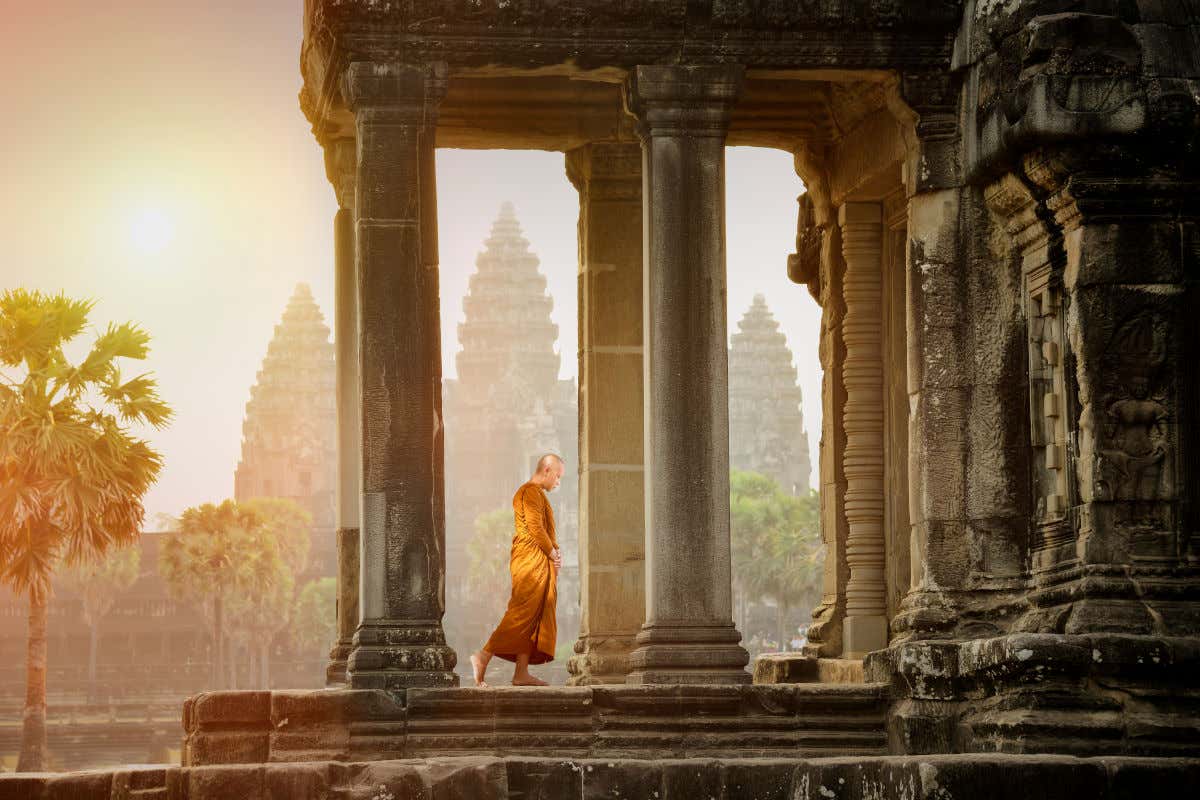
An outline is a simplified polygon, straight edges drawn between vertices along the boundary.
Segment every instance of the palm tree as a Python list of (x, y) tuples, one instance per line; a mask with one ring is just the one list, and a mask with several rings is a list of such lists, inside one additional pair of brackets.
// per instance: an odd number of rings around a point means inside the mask
[(278, 544), (281, 557), (293, 576), (299, 576), (307, 569), (311, 544), (312, 514), (290, 498), (258, 497), (243, 501), (239, 504), (258, 515), (267, 534)]
[(257, 664), (257, 678), (251, 677), (253, 688), (270, 689), (270, 647), (278, 631), (290, 622), (293, 603), (295, 581), (282, 556), (277, 542), (266, 533), (265, 529), (261, 529), (249, 543), (244, 556), (246, 560), (245, 577), (229, 596), (228, 607), (230, 618), (236, 621), (231, 630), (234, 640), (246, 649), (251, 661), (250, 676), (254, 675), (254, 668)]
[(90, 630), (88, 669), (88, 702), (97, 702), (96, 691), (98, 637), (101, 620), (110, 612), (118, 597), (135, 583), (139, 575), (140, 551), (135, 547), (122, 547), (108, 554), (103, 561), (69, 567), (63, 574), (64, 582), (80, 599), (83, 620)]
[(819, 497), (814, 491), (798, 497), (788, 494), (771, 478), (757, 473), (734, 470), (730, 477), (731, 555), (734, 583), (743, 601), (769, 599), (776, 604), (776, 626), (781, 649), (786, 641), (786, 623), (791, 609), (806, 601), (820, 589), (821, 563)]
[(304, 652), (318, 652), (329, 642), (336, 632), (336, 615), (337, 583), (334, 577), (325, 577), (307, 582), (297, 596), (291, 629), (297, 648)]
[(166, 426), (172, 414), (148, 374), (125, 380), (119, 370), (120, 359), (145, 360), (150, 336), (133, 324), (109, 325), (79, 364), (71, 364), (63, 349), (84, 332), (93, 302), (12, 289), (0, 296), (0, 581), (29, 598), (26, 696), (18, 771), (40, 770), (46, 766), (46, 729), (47, 611), (52, 573), (59, 562), (82, 564), (101, 559), (111, 548), (135, 543), (144, 519), (143, 497), (161, 470), (162, 456), (130, 432), (130, 425)]
[(262, 538), (255, 554), (256, 575), (252, 582), (253, 590), (243, 595), (246, 614), (238, 616), (246, 636), (257, 646), (258, 688), (270, 688), (270, 649), (277, 633), (291, 622), (295, 598), (295, 585), (308, 566), (313, 515), (290, 498), (264, 497), (243, 501), (241, 505), (257, 514), (261, 522)]
[(211, 622), (214, 653), (212, 680), (215, 687), (224, 686), (225, 648), (225, 599), (240, 590), (256, 583), (256, 536), (262, 524), (259, 515), (229, 499), (218, 505), (209, 503), (186, 509), (179, 517), (176, 532), (169, 534), (160, 551), (159, 570), (173, 596), (179, 600), (200, 602)]

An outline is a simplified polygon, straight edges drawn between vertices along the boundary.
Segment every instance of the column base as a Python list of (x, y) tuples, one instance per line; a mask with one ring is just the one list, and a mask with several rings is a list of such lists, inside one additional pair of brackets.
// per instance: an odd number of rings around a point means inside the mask
[(862, 659), (866, 654), (886, 648), (888, 644), (888, 624), (885, 616), (847, 616), (844, 621), (843, 638), (844, 659)]
[(636, 637), (637, 648), (630, 656), (631, 671), (626, 680), (630, 684), (750, 684), (752, 679), (744, 667), (749, 663), (749, 654), (740, 645), (741, 635), (731, 622), (698, 625), (659, 623), (647, 624)]
[(459, 677), (453, 671), (457, 663), (456, 653), (446, 643), (440, 623), (415, 624), (411, 621), (391, 620), (376, 620), (360, 626), (354, 637), (354, 648), (348, 657), (347, 674), (349, 687), (355, 689), (395, 689), (419, 687), (454, 687), (459, 685)]
[(326, 669), (326, 688), (339, 688), (347, 686), (347, 665), (349, 657), (353, 649), (352, 641), (342, 641), (335, 642), (329, 654), (330, 661)]
[(568, 686), (584, 686), (606, 684), (624, 684), (630, 671), (630, 656), (636, 646), (635, 635), (626, 636), (580, 637), (574, 645), (575, 655), (568, 660), (567, 668), (571, 675), (567, 682)]

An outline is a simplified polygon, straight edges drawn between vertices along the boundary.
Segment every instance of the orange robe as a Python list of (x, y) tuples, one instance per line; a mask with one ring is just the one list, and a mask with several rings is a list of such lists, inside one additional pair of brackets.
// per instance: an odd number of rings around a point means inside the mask
[(534, 483), (526, 483), (518, 489), (513, 499), (515, 530), (512, 542), (510, 566), (512, 581), (512, 594), (505, 614), (484, 648), (495, 656), (513, 662), (519, 654), (530, 653), (530, 664), (541, 664), (553, 660), (556, 640), (556, 574), (549, 555), (557, 546), (553, 513), (543, 490)]

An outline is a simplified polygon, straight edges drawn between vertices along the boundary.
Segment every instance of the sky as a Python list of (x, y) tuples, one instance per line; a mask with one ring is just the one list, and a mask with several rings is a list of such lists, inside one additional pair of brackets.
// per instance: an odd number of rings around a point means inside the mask
[[(45, 0), (5, 9), (0, 34), (0, 68), (8, 78), (0, 89), (6, 124), (0, 127), (0, 289), (22, 287), (94, 299), (93, 325), (134, 320), (153, 336), (147, 364), (177, 416), (168, 430), (147, 434), (167, 464), (146, 501), (148, 517), (231, 496), (246, 401), (273, 331), (297, 283), (307, 282), (332, 326), (332, 219), (337, 205), (325, 175), (321, 153), (298, 106), (302, 0), (209, 0), (203, 3), (150, 0)], [(562, 154), (533, 151), (442, 151), (437, 160), (445, 375), (452, 377), (463, 295), (477, 254), (503, 201), (512, 201), (553, 295), (564, 379), (576, 375), (576, 194), (565, 176)], [(786, 280), (786, 257), (794, 248), (797, 195), (803, 190), (786, 152), (732, 147), (727, 152), (728, 297), (731, 333), (756, 293), (764, 293), (796, 357), (814, 466), (820, 427), (819, 310), (805, 289)]]

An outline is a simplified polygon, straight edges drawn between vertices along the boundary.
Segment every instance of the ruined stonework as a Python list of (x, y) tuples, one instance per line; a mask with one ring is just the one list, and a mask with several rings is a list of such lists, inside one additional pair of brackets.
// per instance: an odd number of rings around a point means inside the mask
[[(507, 747), (509, 731), (557, 724), (545, 743), (571, 741), (579, 750), (558, 766), (487, 772), (499, 796), (608, 797), (596, 765), (572, 760), (624, 744), (644, 761), (613, 760), (618, 794), (695, 796), (693, 775), (712, 797), (1184, 796), (1196, 782), (1192, 757), (1200, 746), (1200, 6), (1194, 0), (309, 0), (301, 64), (308, 121), (325, 147), (356, 140), (356, 247), (360, 299), (364, 606), (350, 661), (351, 684), (398, 690), (446, 683), (454, 655), (441, 646), (441, 344), (436, 341), (436, 146), (567, 151), (578, 185), (594, 181), (604, 148), (640, 147), (640, 226), (623, 223), (626, 247), (596, 247), (597, 234), (633, 217), (629, 180), (619, 213), (605, 213), (605, 186), (581, 188), (581, 376), (618, 365), (642, 376), (625, 382), (644, 412), (622, 432), (593, 402), (598, 387), (585, 386), (588, 449), (580, 449), (589, 497), (622, 497), (621, 510), (644, 523), (644, 552), (628, 545), (602, 556), (595, 574), (615, 573), (617, 555), (644, 567), (642, 584), (591, 583), (590, 564), (582, 604), (594, 609), (589, 591), (630, 598), (619, 631), (589, 627), (579, 643), (620, 640), (590, 696), (452, 690), (407, 696), (404, 708), (354, 704), (318, 713), (341, 763), (419, 755), (413, 769), (443, 770), (435, 755)], [(805, 185), (788, 273), (822, 305), (820, 349), (824, 369), (819, 473), (825, 553), (823, 594), (803, 654), (773, 658), (760, 680), (811, 684), (747, 687), (746, 655), (729, 614), (727, 322), (724, 149), (728, 144), (784, 148)], [(861, 740), (853, 763), (820, 757), (731, 767), (701, 760), (731, 746), (743, 756), (807, 745), (765, 733), (844, 690), (821, 678), (858, 679), (876, 692), (888, 755), (874, 761)], [(309, 729), (290, 741), (269, 710), (273, 697), (205, 695), (189, 708), (189, 730), (208, 760), (261, 766), (245, 767), (244, 780), (261, 782), (314, 738)], [(643, 449), (621, 446), (621, 461), (593, 463), (592, 431), (637, 440)], [(641, 331), (620, 311), (640, 307)]]
[(796, 382), (796, 370), (785, 337), (760, 293), (738, 323), (739, 332), (732, 334), (729, 361), (730, 468), (757, 472), (773, 478), (792, 495), (808, 492), (811, 471), (808, 436), (804, 426), (801, 392)]
[[(443, 380), (446, 427), (446, 473), (453, 477), (446, 487), (447, 591), (449, 607), (465, 607), (475, 593), (469, 580), (468, 543), (474, 535), (477, 516), (509, 507), (515, 490), (532, 475), (539, 457), (546, 453), (559, 453), (568, 464), (559, 490), (551, 494), (565, 569), (559, 579), (560, 619), (568, 631), (578, 623), (576, 388), (573, 380), (559, 380), (558, 329), (549, 316), (553, 306), (537, 257), (524, 237), (513, 205), (504, 203), (478, 256), (463, 305), (465, 319), (458, 328), (457, 378)], [(481, 644), (466, 636), (451, 643), (468, 651)]]
[(242, 453), (235, 475), (235, 498), (239, 500), (261, 497), (283, 497), (292, 499), (312, 514), (314, 528), (325, 530), (334, 528), (334, 497), (336, 474), (335, 408), (333, 403), (334, 359), (329, 330), (307, 284), (298, 285), (274, 332), (248, 400), (243, 428)]

